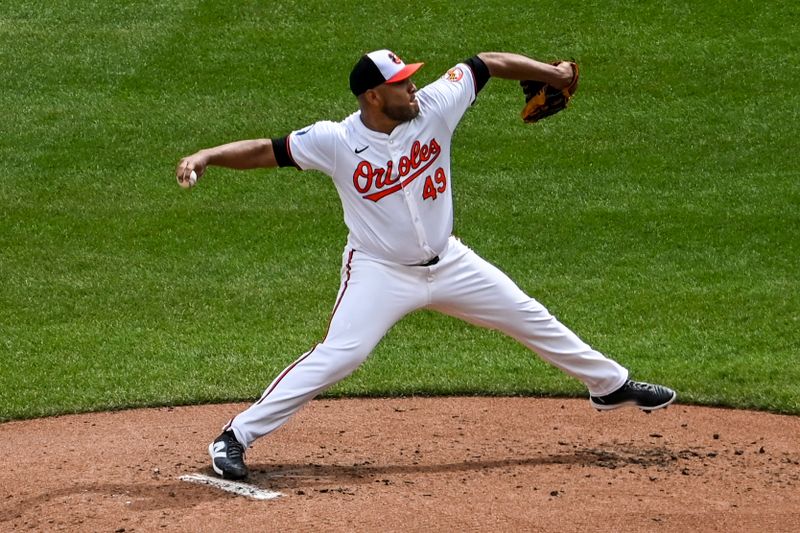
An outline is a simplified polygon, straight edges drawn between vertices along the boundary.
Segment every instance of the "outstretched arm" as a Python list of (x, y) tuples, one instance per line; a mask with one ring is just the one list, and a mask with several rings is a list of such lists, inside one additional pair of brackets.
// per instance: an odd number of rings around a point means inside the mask
[(574, 75), (572, 68), (568, 62), (562, 62), (556, 65), (547, 64), (519, 54), (500, 52), (484, 52), (477, 55), (486, 65), (491, 76), (505, 79), (518, 80), (530, 80), (541, 81), (558, 89), (562, 89), (570, 84)]
[(270, 138), (238, 141), (210, 148), (204, 149), (183, 158), (176, 169), (176, 177), (181, 181), (188, 180), (191, 172), (195, 171), (198, 177), (202, 176), (207, 166), (211, 165), (244, 170), (244, 169), (267, 168), (278, 166)]

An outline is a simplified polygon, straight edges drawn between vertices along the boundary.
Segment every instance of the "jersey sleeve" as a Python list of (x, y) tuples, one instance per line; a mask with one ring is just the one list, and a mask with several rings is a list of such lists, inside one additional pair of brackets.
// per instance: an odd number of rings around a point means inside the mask
[(336, 150), (339, 133), (335, 123), (327, 121), (321, 121), (302, 129), (294, 131), (286, 137), (285, 145), (287, 154), (296, 167), (302, 170), (319, 170), (329, 175), (333, 174), (336, 163)]
[(454, 131), (456, 126), (475, 99), (479, 88), (473, 68), (466, 63), (460, 63), (447, 71), (442, 77), (420, 90), (418, 94), (420, 100), (426, 104), (430, 110), (438, 114), (447, 125), (449, 130)]

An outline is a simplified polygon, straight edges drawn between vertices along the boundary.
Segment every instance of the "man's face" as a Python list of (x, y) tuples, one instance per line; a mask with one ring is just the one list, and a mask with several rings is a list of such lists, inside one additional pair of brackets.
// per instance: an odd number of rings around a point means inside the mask
[(381, 111), (390, 119), (400, 122), (406, 122), (416, 118), (420, 111), (416, 96), (417, 89), (410, 77), (399, 82), (389, 84), (389, 82), (378, 87), (384, 102)]

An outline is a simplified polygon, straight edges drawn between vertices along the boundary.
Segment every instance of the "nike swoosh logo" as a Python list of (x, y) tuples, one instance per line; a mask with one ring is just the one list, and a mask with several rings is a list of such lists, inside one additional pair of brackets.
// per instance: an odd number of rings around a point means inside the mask
[(359, 154), (369, 148), (369, 145), (362, 147), (361, 149), (357, 148), (354, 150), (355, 154)]

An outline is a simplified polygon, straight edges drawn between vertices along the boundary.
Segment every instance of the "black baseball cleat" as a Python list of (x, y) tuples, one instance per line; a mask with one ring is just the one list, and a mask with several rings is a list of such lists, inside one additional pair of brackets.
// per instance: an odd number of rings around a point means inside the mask
[(238, 441), (232, 431), (229, 430), (224, 432), (209, 445), (209, 453), (211, 457), (213, 470), (219, 475), (225, 479), (229, 479), (236, 480), (245, 478), (248, 474), (248, 470), (244, 462), (244, 457), (245, 453), (244, 448)]
[(627, 380), (624, 385), (615, 391), (605, 396), (590, 396), (590, 405), (599, 410), (610, 410), (630, 405), (649, 413), (650, 411), (665, 408), (676, 399), (676, 392), (664, 386)]

